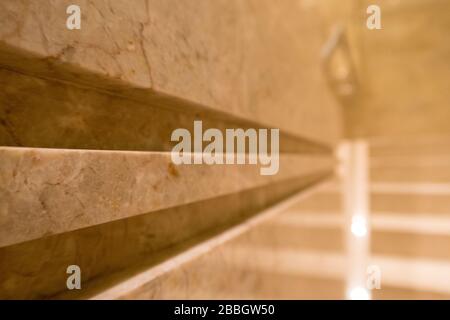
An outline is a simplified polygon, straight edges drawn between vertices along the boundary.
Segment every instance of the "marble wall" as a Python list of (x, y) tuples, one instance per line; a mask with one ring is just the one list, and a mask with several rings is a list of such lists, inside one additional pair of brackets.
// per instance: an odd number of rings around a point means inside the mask
[[(324, 2), (289, 0), (278, 2), (270, 0), (144, 0), (136, 1), (114, 0), (78, 1), (82, 14), (81, 30), (67, 30), (66, 25), (68, 0), (0, 0), (0, 190), (0, 298), (45, 298), (66, 297), (66, 265), (79, 264), (83, 271), (83, 286), (95, 288), (107, 286), (109, 277), (122, 270), (128, 274), (134, 266), (152, 265), (171, 260), (176, 254), (223, 232), (295, 193), (301, 192), (332, 174), (335, 165), (333, 149), (342, 134), (341, 108), (329, 87), (322, 69), (321, 50), (333, 26), (347, 19), (350, 10), (349, 1), (328, 0)], [(192, 129), (193, 120), (202, 120), (205, 128), (217, 128), (222, 132), (227, 128), (280, 128), (280, 170), (275, 176), (261, 176), (258, 165), (172, 165), (169, 152), (173, 146), (169, 136), (175, 128)], [(192, 261), (194, 278), (202, 276), (201, 285), (189, 289), (190, 296), (207, 296), (207, 285), (221, 259), (221, 250), (198, 261)], [(278, 240), (274, 235), (260, 245), (270, 248), (261, 260), (277, 261), (269, 242)], [(277, 278), (268, 271), (264, 298), (276, 291), (272, 285)], [(154, 292), (149, 288), (126, 297), (168, 297)], [(335, 297), (342, 296), (342, 280), (334, 279)], [(178, 283), (180, 269), (173, 272), (175, 279), (161, 285), (170, 288)], [(250, 279), (244, 286), (253, 295), (258, 289)], [(257, 238), (261, 240), (272, 231), (263, 227)], [(69, 293), (70, 298), (90, 297), (83, 292)], [(228, 270), (232, 283), (238, 283), (232, 275), (239, 268), (233, 267)], [(244, 235), (237, 248), (249, 241)], [(219, 278), (218, 287), (227, 282), (226, 278)]]
[[(144, 0), (131, 2), (123, 0), (78, 1), (82, 11), (82, 30), (68, 30), (65, 25), (67, 16), (65, 10), (71, 1), (19, 1), (7, 0), (0, 3), (0, 20), (2, 24), (0, 31), (1, 65), (27, 72), (79, 82), (83, 80), (91, 86), (103, 86), (98, 79), (83, 75), (86, 71), (128, 84), (133, 87), (150, 88), (159, 93), (163, 93), (271, 126), (275, 126), (295, 134), (333, 144), (341, 133), (340, 111), (333, 97), (326, 89), (326, 82), (321, 72), (320, 50), (328, 37), (330, 25), (341, 20), (346, 11), (328, 15), (324, 12), (328, 5), (339, 9), (345, 5), (330, 0), (320, 5), (310, 1), (285, 1), (278, 3), (268, 0), (218, 0), (214, 1)], [(16, 61), (8, 52), (11, 48), (24, 50), (28, 54), (35, 55), (31, 62)], [(74, 74), (52, 70), (61, 64), (69, 66)], [(36, 65), (36, 60), (43, 61), (43, 66)]]

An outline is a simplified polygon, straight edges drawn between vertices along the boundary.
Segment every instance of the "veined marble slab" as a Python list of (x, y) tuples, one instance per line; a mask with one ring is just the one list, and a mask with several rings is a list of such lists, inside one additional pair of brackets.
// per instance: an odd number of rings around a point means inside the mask
[[(79, 294), (85, 294), (89, 291), (91, 281), (107, 277), (113, 273), (129, 269), (150, 259), (152, 264), (157, 264), (215, 235), (252, 217), (257, 217), (262, 210), (301, 191), (307, 192), (307, 188), (327, 177), (324, 173), (286, 180), (264, 186), (175, 207), (169, 208), (97, 225), (0, 248), (0, 299), (43, 299), (67, 292), (65, 271), (68, 265), (78, 265), (82, 270), (82, 290)], [(267, 231), (261, 230), (265, 237)], [(108, 283), (100, 281), (104, 286)]]
[[(276, 288), (285, 294), (284, 296), (292, 298), (297, 296), (302, 292), (307, 293), (310, 288), (298, 287), (292, 292), (293, 286), (277, 286), (275, 281), (284, 278), (292, 283), (298, 283), (300, 279), (297, 274), (293, 274), (292, 270), (298, 262), (306, 262), (304, 269), (315, 275), (319, 273), (313, 269), (324, 270), (330, 263), (334, 263), (336, 259), (326, 259), (331, 253), (314, 252), (312, 260), (308, 255), (300, 255), (300, 260), (294, 256), (300, 252), (291, 250), (292, 255), (287, 258), (294, 258), (294, 265), (290, 264), (288, 260), (283, 259), (283, 264), (285, 268), (290, 266), (289, 272), (285, 272), (279, 268), (278, 262), (280, 258), (278, 251), (284, 245), (277, 243), (276, 239), (267, 236), (267, 229), (261, 228), (263, 226), (269, 227), (289, 208), (317, 191), (316, 186), (311, 189), (298, 193), (266, 210), (246, 221), (217, 235), (188, 248), (181, 250), (170, 258), (158, 262), (141, 259), (138, 267), (134, 266), (120, 272), (95, 279), (86, 285), (84, 290), (80, 292), (70, 292), (66, 290), (57, 298), (125, 299), (162, 299), (223, 298), (230, 294), (229, 290), (234, 289), (234, 298), (253, 298), (257, 297), (274, 298)], [(251, 246), (259, 244), (262, 238), (265, 242), (265, 251), (257, 250), (252, 250)], [(259, 267), (264, 265), (264, 271)], [(332, 254), (333, 257), (342, 255)]]
[(280, 155), (280, 171), (274, 176), (260, 176), (260, 165), (173, 165), (169, 153), (157, 152), (132, 152), (44, 149), (0, 147), (0, 247), (29, 240), (108, 222), (158, 210), (237, 192), (290, 179), (298, 178), (316, 173), (330, 172), (333, 164), (332, 157), (308, 155)]
[[(68, 30), (66, 8), (74, 2), (67, 0), (52, 1), (48, 0), (32, 1), (1, 0), (0, 5), (0, 66), (46, 77), (52, 77), (102, 87), (102, 82), (94, 74), (136, 87), (150, 89), (248, 119), (252, 119), (267, 126), (278, 127), (299, 136), (334, 144), (341, 134), (340, 110), (329, 91), (321, 69), (320, 51), (328, 36), (328, 27), (346, 14), (349, 2), (328, 0), (321, 2), (286, 0), (281, 3), (270, 0), (145, 0), (140, 1), (116, 0), (78, 1), (82, 16), (81, 30)], [(11, 47), (33, 54), (34, 59), (26, 61), (17, 58), (17, 54), (9, 54)], [(61, 71), (61, 64), (71, 66)], [(332, 15), (326, 15), (330, 8), (334, 9)]]
[[(100, 90), (89, 87), (83, 87), (55, 80), (43, 79), (0, 68), (0, 146), (45, 148), (147, 151), (170, 151), (176, 143), (170, 141), (171, 133), (178, 128), (185, 128), (193, 132), (193, 122), (201, 119), (204, 130), (211, 128), (219, 129), (224, 135), (226, 129), (241, 128), (245, 130), (249, 128), (268, 128), (254, 121), (240, 118), (183, 100), (158, 94), (153, 91), (138, 89), (126, 89), (116, 86), (107, 90)], [(281, 130), (280, 135), (280, 152), (317, 153), (331, 153), (331, 147), (293, 135)], [(18, 57), (11, 52), (11, 56)], [(103, 82), (99, 79), (96, 83)]]

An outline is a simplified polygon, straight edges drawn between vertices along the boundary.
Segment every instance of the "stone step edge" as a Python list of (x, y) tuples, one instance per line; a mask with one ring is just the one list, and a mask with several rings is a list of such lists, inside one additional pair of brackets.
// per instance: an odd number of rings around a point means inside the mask
[[(57, 149), (45, 149), (0, 147), (0, 178), (4, 181), (0, 193), (4, 200), (0, 205), (0, 246), (5, 246), (108, 222), (181, 205), (282, 182), (331, 171), (332, 161), (328, 157), (280, 155), (280, 172), (272, 176), (260, 176), (259, 165), (185, 165), (177, 166), (172, 163), (169, 152), (146, 152), (96, 151)], [(214, 180), (225, 176), (227, 181), (219, 184)], [(76, 218), (81, 214), (83, 219)]]
[[(199, 244), (194, 246), (175, 256), (163, 262), (151, 267), (108, 288), (98, 293), (96, 287), (102, 285), (103, 279), (99, 279), (92, 283), (89, 291), (94, 294), (85, 293), (83, 297), (96, 300), (102, 300), (119, 299), (124, 295), (137, 289), (143, 285), (155, 279), (204, 255), (219, 247), (228, 243), (261, 224), (285, 211), (288, 208), (307, 197), (316, 192), (325, 181), (317, 184), (286, 199), (269, 208), (262, 211), (258, 214), (242, 223), (227, 230)], [(127, 271), (123, 273), (127, 278)], [(120, 278), (120, 275), (111, 275)]]
[[(370, 230), (377, 232), (381, 231), (386, 232), (403, 232), (426, 236), (429, 235), (435, 235), (450, 236), (450, 209), (448, 215), (431, 215), (427, 214), (410, 216), (406, 214), (393, 213), (387, 212), (380, 212), (372, 213), (370, 217)], [(278, 226), (284, 226), (292, 228), (329, 228), (336, 229), (345, 228), (347, 219), (345, 215), (328, 212), (322, 212), (318, 215), (313, 212), (307, 212), (300, 210), (288, 209), (285, 214), (279, 216), (277, 220), (272, 223)]]

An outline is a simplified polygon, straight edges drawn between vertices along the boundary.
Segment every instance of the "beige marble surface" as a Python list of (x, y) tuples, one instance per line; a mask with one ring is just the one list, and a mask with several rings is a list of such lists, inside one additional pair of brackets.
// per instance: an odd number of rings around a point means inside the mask
[[(341, 1), (327, 0), (336, 10), (331, 14), (322, 2), (289, 0), (277, 3), (270, 0), (147, 0), (137, 1), (113, 0), (79, 1), (82, 11), (82, 30), (69, 31), (65, 27), (67, 0), (20, 1), (0, 0), (0, 156), (0, 297), (5, 298), (48, 298), (65, 291), (66, 267), (70, 264), (81, 265), (84, 281), (108, 285), (106, 279), (123, 269), (128, 275), (133, 266), (155, 265), (230, 226), (236, 224), (330, 173), (334, 164), (327, 145), (334, 145), (341, 133), (340, 110), (328, 89), (321, 70), (320, 51), (329, 34), (329, 27), (348, 13)], [(212, 297), (231, 283), (241, 284), (242, 296), (270, 297), (270, 292), (289, 294), (273, 282), (279, 280), (293, 290), (296, 283), (325, 288), (322, 280), (293, 278), (276, 272), (270, 266), (277, 261), (272, 243), (261, 241), (272, 228), (262, 228), (256, 238), (267, 246), (266, 255), (244, 254), (237, 263), (234, 259), (242, 243), (252, 243), (252, 239), (244, 237), (238, 247), (215, 251), (150, 283), (142, 283), (142, 291), (130, 292), (122, 297), (208, 297)], [(226, 128), (279, 127), (282, 154), (279, 173), (273, 177), (260, 175), (258, 166), (173, 166), (167, 152), (170, 148), (169, 135), (174, 128), (191, 126), (194, 119), (204, 120), (206, 127)], [(274, 232), (273, 242), (283, 241), (283, 236), (294, 237), (291, 246), (303, 247), (309, 236), (295, 238), (295, 230)], [(270, 267), (254, 275), (252, 265), (268, 262)], [(341, 295), (342, 281), (335, 280), (333, 298)], [(222, 269), (225, 277), (213, 277)], [(317, 248), (330, 248), (320, 241)], [(188, 286), (191, 281), (199, 282), (197, 287)], [(341, 249), (334, 241), (331, 249)]]
[[(123, 0), (79, 1), (82, 12), (82, 29), (70, 31), (65, 28), (66, 17), (65, 10), (71, 2), (67, 0), (53, 1), (7, 0), (0, 3), (0, 48), (3, 53), (13, 48), (24, 50), (37, 56), (27, 63), (4, 54), (0, 56), (0, 65), (26, 72), (67, 79), (68, 75), (57, 70), (68, 63), (76, 75), (69, 78), (71, 82), (86, 78), (82, 74), (90, 72), (137, 87), (147, 88), (245, 118), (255, 120), (267, 126), (276, 126), (300, 136), (333, 144), (340, 135), (341, 129), (339, 108), (329, 92), (321, 72), (320, 51), (328, 36), (329, 27), (348, 13), (343, 5), (330, 0), (326, 3), (339, 9), (332, 15), (323, 12), (326, 5), (310, 1), (285, 1), (278, 3), (268, 0), (219, 0), (211, 1), (165, 0), (127, 1)], [(90, 77), (89, 85), (97, 87), (99, 82)], [(42, 62), (46, 68), (35, 67)]]
[[(266, 247), (262, 253), (250, 247), (243, 251), (240, 245), (236, 242), (220, 248), (196, 259), (190, 261), (180, 268), (175, 268), (148, 282), (133, 290), (126, 292), (119, 296), (120, 299), (345, 299), (345, 282), (343, 273), (334, 277), (330, 277), (299, 272), (292, 272), (295, 263), (305, 263), (300, 259), (294, 259), (300, 255), (302, 251), (294, 251), (289, 260), (282, 260), (278, 249), (271, 247)], [(320, 271), (323, 266), (327, 253), (318, 253), (315, 267)], [(258, 241), (243, 237), (239, 239), (240, 243), (254, 243)], [(336, 255), (340, 258), (334, 261), (344, 262), (344, 255)], [(291, 272), (285, 272), (280, 266), (285, 267), (290, 266)], [(337, 264), (326, 264), (330, 268), (337, 268)]]
[[(312, 175), (297, 179), (293, 179), (244, 191), (197, 202), (114, 221), (21, 243), (0, 248), (0, 299), (21, 298), (28, 299), (51, 298), (58, 294), (67, 294), (65, 269), (72, 264), (79, 265), (82, 270), (82, 292), (69, 292), (73, 295), (86, 294), (94, 287), (99, 290), (110, 285), (108, 279), (111, 274), (131, 269), (135, 265), (140, 265), (146, 261), (155, 264), (159, 263), (218, 233), (255, 215), (265, 208), (299, 191), (324, 178), (324, 175)], [(92, 283), (100, 284), (100, 288), (95, 287)]]
[[(249, 220), (198, 244), (174, 254), (172, 258), (157, 262), (153, 261), (148, 264), (142, 260), (139, 268), (129, 268), (123, 272), (88, 284), (84, 292), (65, 292), (60, 297), (64, 298), (77, 297), (99, 299), (235, 299), (272, 299), (276, 298), (299, 299), (329, 298), (340, 299), (344, 298), (344, 274), (345, 258), (342, 238), (336, 239), (320, 233), (311, 235), (311, 242), (305, 242), (306, 246), (300, 245), (302, 233), (300, 228), (297, 233), (281, 232), (280, 220), (287, 216), (296, 216), (300, 218), (312, 212), (293, 209), (305, 199), (314, 198), (317, 189), (299, 194), (264, 211)], [(328, 242), (328, 247), (316, 248), (312, 243), (316, 241)], [(289, 246), (288, 241), (299, 241), (296, 246)], [(337, 248), (335, 241), (342, 245)], [(340, 215), (340, 211), (335, 211), (335, 215)], [(268, 233), (277, 235), (268, 237)]]
[[(325, 233), (320, 233), (320, 228), (310, 228), (311, 234), (305, 233), (305, 230), (293, 224), (290, 226), (297, 232), (289, 232), (289, 228), (279, 223), (287, 216), (295, 216), (299, 218), (314, 211), (293, 210), (289, 207), (263, 222), (254, 226), (239, 236), (196, 258), (188, 261), (184, 264), (167, 270), (158, 277), (131, 290), (125, 290), (117, 296), (123, 299), (271, 299), (345, 299), (345, 248), (342, 228), (336, 227), (330, 229)], [(301, 205), (304, 200), (320, 201), (320, 198), (315, 198), (316, 192), (303, 196), (294, 203), (294, 207)], [(342, 214), (339, 207), (332, 213), (338, 216)], [(104, 297), (100, 294), (92, 296), (94, 299)]]
[[(193, 124), (195, 120), (202, 120), (203, 132), (209, 128), (219, 129), (224, 135), (226, 129), (237, 128), (260, 128), (260, 125), (251, 120), (233, 117), (224, 113), (204, 109), (194, 104), (163, 96), (142, 90), (131, 90), (109, 83), (108, 90), (100, 90), (89, 87), (74, 86), (65, 82), (43, 79), (0, 68), (0, 85), (2, 89), (0, 93), (0, 145), (48, 148), (81, 149), (158, 151), (170, 151), (176, 143), (170, 142), (172, 132), (179, 128), (185, 128), (193, 132)], [(329, 148), (314, 141), (309, 141), (280, 131), (280, 152), (321, 153), (330, 153)]]
[(260, 165), (174, 165), (168, 153), (41, 149), (0, 147), (0, 155), (2, 162), (0, 168), (0, 245), (4, 246), (49, 235), (73, 230), (166, 208), (237, 192), (284, 180), (298, 178), (315, 173), (330, 172), (334, 160), (326, 156), (294, 155), (281, 155), (280, 160), (280, 171), (272, 176), (260, 176)]

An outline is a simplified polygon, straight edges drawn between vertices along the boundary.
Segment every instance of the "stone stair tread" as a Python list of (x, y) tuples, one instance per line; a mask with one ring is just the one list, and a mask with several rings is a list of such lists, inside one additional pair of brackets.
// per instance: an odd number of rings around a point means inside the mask
[(440, 155), (425, 155), (419, 154), (412, 157), (407, 155), (401, 155), (396, 154), (388, 156), (370, 156), (370, 168), (405, 168), (436, 167), (437, 169), (441, 169), (450, 166), (450, 154)]
[(370, 189), (371, 193), (388, 193), (393, 194), (397, 193), (404, 194), (418, 194), (441, 195), (445, 195), (450, 196), (450, 183), (419, 183), (397, 182), (375, 182), (371, 184)]
[(379, 265), (382, 271), (382, 281), (386, 286), (390, 286), (421, 291), (426, 291), (445, 294), (450, 294), (450, 262), (428, 259), (421, 259), (413, 257), (406, 258), (402, 257), (393, 257), (380, 255), (376, 255), (371, 258), (371, 263), (375, 265)]
[(372, 183), (422, 183), (429, 183), (450, 184), (450, 166), (446, 167), (424, 166), (414, 166), (410, 167), (404, 166), (400, 167), (382, 167), (372, 168), (370, 171), (370, 176)]
[(400, 214), (407, 213), (411, 215), (433, 214), (434, 215), (447, 215), (450, 211), (450, 197), (445, 194), (431, 194), (417, 193), (413, 194), (403, 193), (372, 193), (370, 199), (372, 212), (397, 212)]
[(385, 156), (409, 156), (413, 155), (418, 157), (426, 155), (431, 156), (443, 155), (448, 156), (450, 153), (450, 136), (443, 133), (442, 135), (426, 136), (397, 137), (374, 138), (370, 139), (370, 156), (375, 158)]
[[(345, 255), (319, 252), (311, 252), (292, 250), (282, 250), (278, 252), (271, 252), (266, 248), (259, 250), (253, 247), (241, 247), (238, 251), (236, 246), (232, 251), (233, 263), (226, 269), (235, 273), (244, 272), (243, 274), (256, 274), (260, 272), (269, 272), (286, 276), (293, 281), (297, 279), (322, 279), (327, 282), (334, 282), (344, 278), (345, 272)], [(401, 258), (378, 255), (371, 258), (371, 263), (379, 266), (382, 270), (382, 283), (389, 291), (391, 287), (400, 288), (405, 291), (429, 292), (436, 295), (449, 295), (450, 291), (448, 271), (450, 267), (450, 263), (439, 261)], [(148, 287), (151, 282), (167, 273), (175, 272), (180, 268), (177, 263), (167, 263), (163, 266), (150, 269), (123, 281), (90, 297), (95, 299), (125, 298), (130, 297), (139, 298), (136, 292), (145, 291), (144, 287)], [(189, 274), (194, 273), (190, 270), (188, 265), (182, 268)], [(383, 291), (383, 287), (379, 290), (374, 291), (378, 297)], [(252, 264), (248, 263), (248, 255), (252, 255)], [(210, 283), (215, 279), (209, 278)], [(225, 254), (222, 249), (221, 256)], [(252, 272), (245, 272), (241, 269)]]
[[(195, 274), (201, 269), (202, 278), (206, 278), (204, 273), (211, 274), (207, 281), (214, 281), (217, 277), (226, 280), (217, 270), (221, 269), (231, 277), (238, 272), (236, 261), (241, 257), (250, 264), (257, 263), (252, 255), (240, 256), (244, 252), (238, 248), (244, 243), (258, 242), (258, 238), (254, 236), (255, 230), (264, 225), (269, 224), (294, 203), (301, 201), (315, 192), (315, 186), (311, 189), (297, 194), (279, 203), (242, 223), (189, 248), (181, 250), (175, 255), (156, 264), (152, 263), (149, 267), (145, 267), (145, 261), (139, 266), (129, 268), (123, 271), (108, 275), (99, 279), (95, 279), (87, 285), (80, 298), (107, 299), (132, 297), (134, 292), (150, 286), (152, 282), (161, 277), (170, 276), (171, 271), (176, 273), (181, 270), (183, 274), (190, 268), (195, 268), (187, 274)], [(78, 293), (66, 292), (59, 296), (63, 298), (72, 297)], [(271, 255), (276, 255), (276, 251), (272, 251)]]
[(10, 245), (29, 240), (108, 222), (171, 207), (285, 181), (289, 181), (316, 174), (325, 174), (331, 170), (332, 160), (326, 157), (303, 155), (280, 155), (280, 170), (276, 176), (260, 176), (259, 165), (228, 165), (224, 166), (192, 165), (174, 166), (168, 152), (146, 152), (51, 149), (0, 147), (0, 157), (2, 164), (0, 171), (2, 182), (0, 209), (0, 246)]
[(410, 215), (406, 213), (401, 214), (393, 212), (374, 212), (371, 217), (371, 226), (375, 231), (396, 232), (402, 232), (427, 235), (439, 235), (450, 236), (450, 211), (448, 215), (434, 215), (428, 214), (414, 215)]

